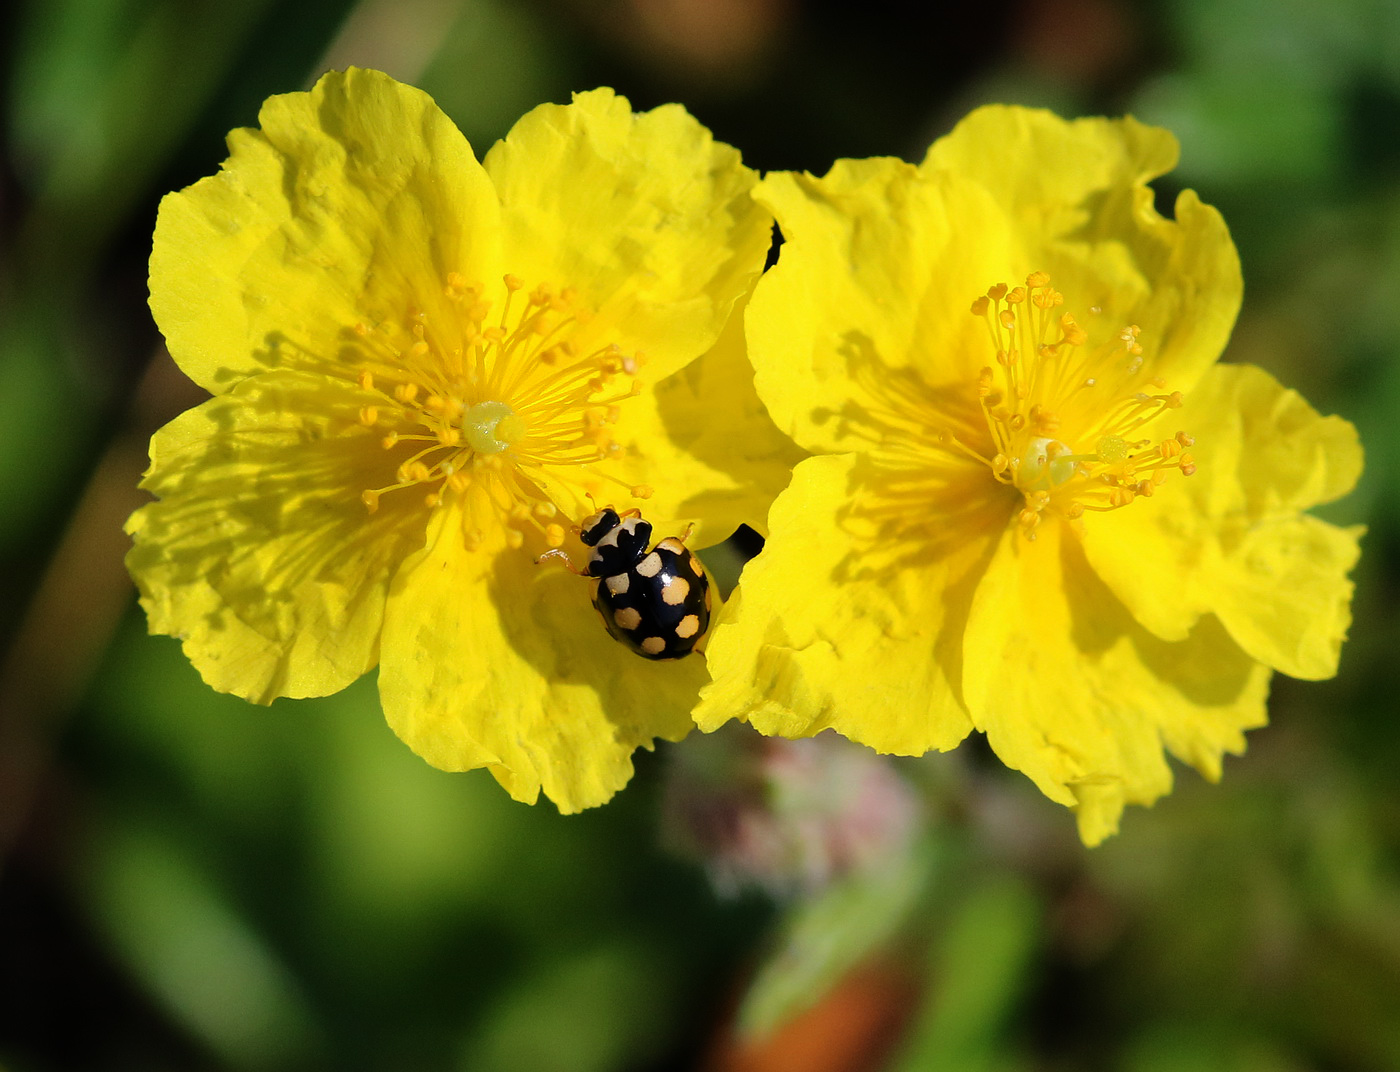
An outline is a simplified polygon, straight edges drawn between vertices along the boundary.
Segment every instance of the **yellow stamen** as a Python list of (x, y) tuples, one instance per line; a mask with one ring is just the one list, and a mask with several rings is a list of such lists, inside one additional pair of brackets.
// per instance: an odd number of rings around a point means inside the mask
[[(635, 499), (647, 498), (652, 489), (623, 480), (608, 469), (626, 453), (613, 434), (626, 400), (640, 393), (637, 376), (644, 359), (613, 344), (582, 346), (573, 338), (579, 326), (593, 317), (574, 288), (541, 284), (529, 289), (521, 278), (506, 274), (494, 292), (456, 272), (447, 272), (443, 283), (441, 312), (382, 310), (355, 325), (355, 384), (373, 397), (356, 414), (360, 426), (392, 429), (378, 439), (393, 479), (361, 495), (371, 513), (387, 493), (418, 486), (426, 508), (438, 508), (452, 496), (475, 495), (500, 517), (509, 546), (521, 546), (526, 536), (556, 547), (565, 529), (559, 506), (568, 513), (602, 481), (614, 482)], [(481, 546), (487, 534), (475, 525), (462, 536), (466, 544)], [(542, 488), (573, 489), (557, 505)]]
[[(994, 362), (980, 370), (975, 390), (992, 448), (990, 459), (984, 459), (996, 481), (1020, 491), (1024, 504), (1017, 521), (1029, 540), (1048, 514), (1078, 520), (1085, 512), (1119, 509), (1153, 493), (1171, 470), (1190, 476), (1197, 466), (1188, 449), (1195, 441), (1183, 431), (1162, 440), (1135, 437), (1167, 411), (1183, 406), (1183, 396), (1158, 380), (1134, 381), (1145, 361), (1141, 327), (1125, 325), (1112, 338), (1090, 347), (1090, 333), (1068, 312), (1053, 316), (1065, 297), (1051, 287), (1049, 274), (1036, 270), (1018, 287), (997, 284), (972, 302), (971, 312), (986, 323)], [(935, 441), (950, 449), (981, 457), (954, 437), (940, 432)]]

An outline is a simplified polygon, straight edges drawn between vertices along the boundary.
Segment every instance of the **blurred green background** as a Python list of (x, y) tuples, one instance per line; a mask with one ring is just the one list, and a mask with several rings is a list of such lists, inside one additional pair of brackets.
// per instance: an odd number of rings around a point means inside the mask
[[(1400, 537), (1400, 5), (1391, 0), (1043, 0), (942, 8), (930, 33), (922, 4), (741, 0), (28, 0), (0, 14), (4, 139), (0, 159), (0, 1068), (7, 1070), (501, 1069), (525, 1072), (688, 1069), (1121, 1070), (1400, 1070), (1400, 704), (1396, 698)], [(643, 108), (678, 99), (756, 167), (825, 171), (834, 157), (893, 154), (915, 159), (968, 108), (988, 100), (1048, 105), (1066, 114), (1133, 113), (1180, 135), (1182, 165), (1159, 184), (1166, 204), (1186, 184), (1225, 211), (1245, 261), (1246, 305), (1228, 357), (1262, 364), (1318, 406), (1357, 422), (1369, 460), (1361, 488), (1325, 516), (1367, 525), (1354, 622), (1338, 679), (1315, 685), (1276, 678), (1271, 718), (1216, 788), (1183, 770), (1175, 793), (1151, 810), (1130, 810), (1120, 835), (1092, 853), (1077, 845), (1070, 817), (971, 742), (953, 755), (892, 765), (919, 811), (879, 864), (805, 891), (777, 890), (801, 862), (687, 856), (675, 795), (773, 759), (737, 735), (640, 754), (636, 782), (607, 808), (569, 818), (512, 803), (485, 773), (443, 775), (415, 759), (385, 727), (370, 679), (333, 698), (257, 708), (208, 691), (169, 638), (148, 638), (120, 560), (149, 432), (200, 397), (168, 362), (145, 307), (145, 266), (158, 197), (217, 169), (228, 129), (255, 123), (259, 101), (348, 63), (382, 68), (431, 92), (481, 153), (532, 105), (605, 83)], [(753, 786), (732, 810), (763, 809), (782, 835), (812, 804)], [(746, 865), (771, 887), (742, 884)]]

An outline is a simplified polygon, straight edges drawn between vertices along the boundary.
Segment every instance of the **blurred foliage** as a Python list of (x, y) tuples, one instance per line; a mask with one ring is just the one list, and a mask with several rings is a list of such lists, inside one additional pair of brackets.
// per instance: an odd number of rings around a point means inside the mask
[[(0, 173), (0, 556), (0, 992), (0, 1067), (16, 1072), (80, 1069), (446, 1069), (557, 1070), (719, 1069), (1076, 1070), (1277, 1072), (1400, 1069), (1400, 752), (1393, 654), (1400, 640), (1400, 170), (1400, 8), (1390, 0), (1157, 0), (1045, 0), (948, 8), (930, 35), (917, 5), (823, 0), (27, 0), (0, 15), (5, 85)], [(533, 104), (605, 82), (645, 107), (678, 98), (758, 167), (824, 170), (837, 155), (894, 154), (914, 158), (966, 108), (994, 98), (1085, 113), (1130, 111), (1181, 136), (1182, 166), (1159, 184), (1164, 206), (1185, 185), (1222, 209), (1242, 249), (1248, 296), (1228, 357), (1264, 365), (1316, 404), (1357, 422), (1369, 459), (1362, 487), (1327, 516), (1371, 526), (1357, 578), (1356, 625), (1335, 682), (1275, 682), (1273, 720), (1214, 787), (1185, 772), (1173, 797), (1127, 817), (1122, 834), (1091, 854), (1075, 842), (1068, 817), (971, 742), (957, 753), (899, 765), (929, 801), (930, 829), (903, 863), (788, 901), (716, 897), (699, 865), (664, 854), (656, 825), (668, 755), (639, 755), (637, 781), (609, 807), (573, 818), (512, 803), (487, 776), (434, 772), (396, 742), (379, 713), (371, 679), (333, 698), (255, 708), (205, 689), (172, 640), (147, 638), (120, 565), (120, 537), (149, 432), (197, 398), (170, 367), (144, 307), (145, 260), (158, 197), (215, 170), (228, 128), (255, 123), (259, 101), (346, 63), (380, 67), (433, 93), (481, 152)]]

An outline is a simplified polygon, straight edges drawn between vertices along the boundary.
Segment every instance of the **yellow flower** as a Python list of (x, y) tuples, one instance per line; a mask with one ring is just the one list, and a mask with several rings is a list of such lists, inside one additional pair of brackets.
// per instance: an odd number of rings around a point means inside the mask
[(759, 283), (746, 320), (759, 393), (780, 425), (813, 453), (771, 509), (769, 545), (747, 569), (707, 652), (714, 683), (704, 689), (696, 720), (707, 730), (737, 714), (768, 735), (806, 736), (830, 727), (886, 753), (913, 754), (954, 747), (974, 728), (1049, 797), (1076, 810), (1081, 837), (1091, 845), (1116, 830), (1124, 803), (1149, 804), (1171, 788), (1165, 749), (1215, 780), (1225, 752), (1243, 751), (1243, 729), (1263, 724), (1270, 669), (1309, 679), (1333, 675), (1346, 628), (1359, 529), (1338, 529), (1301, 512), (1345, 493), (1359, 476), (1362, 453), (1347, 421), (1321, 415), (1258, 368), (1216, 364), (1237, 313), (1242, 288), (1237, 256), (1220, 215), (1188, 191), (1177, 199), (1174, 221), (1157, 215), (1147, 181), (1173, 166), (1178, 148), (1169, 133), (1128, 120), (1063, 121), (1045, 112), (995, 106), (974, 112), (917, 167), (895, 160), (840, 161), (826, 177), (772, 174), (758, 188), (787, 239), (778, 266)]
[[(396, 732), (426, 760), (446, 770), (486, 766), (514, 797), (532, 802), (542, 790), (566, 812), (606, 801), (630, 776), (634, 748), (685, 734), (704, 660), (649, 664), (610, 639), (590, 605), (591, 584), (535, 557), (554, 546), (582, 554), (571, 528), (604, 502), (632, 508), (642, 499), (659, 532), (695, 519), (701, 546), (765, 507), (788, 473), (746, 377), (740, 326), (720, 332), (762, 268), (772, 217), (750, 198), (755, 175), (678, 105), (638, 115), (607, 89), (532, 111), (478, 164), (466, 140), (426, 95), (374, 71), (326, 75), (312, 91), (268, 99), (257, 130), (235, 130), (222, 172), (162, 201), (151, 260), (151, 308), (181, 369), (215, 396), (154, 436), (146, 486), (160, 499), (132, 516), (130, 564), (153, 632), (175, 634), (209, 685), (257, 701), (332, 693), (377, 665), (384, 712)], [(698, 413), (733, 416), (726, 435), (700, 435)]]

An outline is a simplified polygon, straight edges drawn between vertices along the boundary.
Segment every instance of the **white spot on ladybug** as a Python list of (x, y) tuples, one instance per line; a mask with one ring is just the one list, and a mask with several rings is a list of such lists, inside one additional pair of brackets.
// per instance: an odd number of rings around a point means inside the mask
[(662, 569), (662, 559), (654, 550), (635, 566), (635, 572), (642, 577), (653, 577)]
[(699, 630), (699, 616), (691, 614), (682, 618), (675, 628), (676, 635), (684, 639), (693, 636)]
[(665, 641), (660, 637), (646, 637), (639, 645), (640, 649), (647, 654), (652, 655), (660, 654), (665, 649)]
[(637, 609), (630, 607), (625, 607), (617, 610), (614, 615), (614, 620), (619, 627), (625, 630), (635, 630), (641, 623), (641, 615)]
[(630, 576), (626, 573), (620, 573), (606, 578), (605, 583), (609, 591), (614, 595), (619, 595), (624, 594), (628, 591), (630, 583)]
[(690, 590), (690, 583), (682, 577), (673, 577), (662, 589), (661, 594), (663, 601), (670, 605), (679, 605), (685, 600)]

